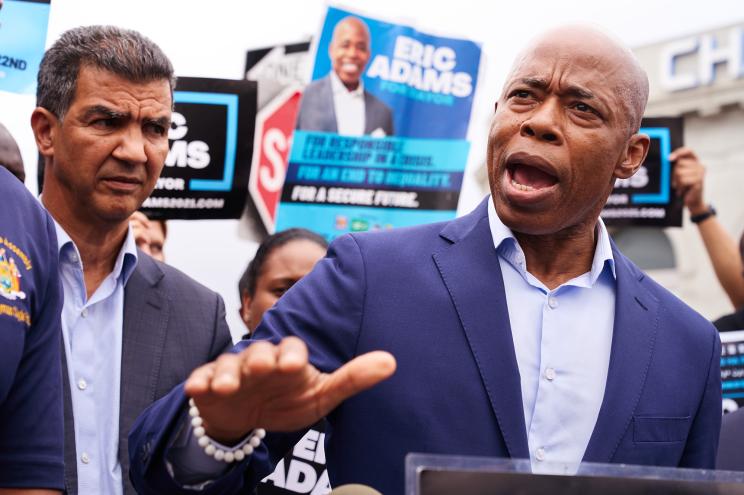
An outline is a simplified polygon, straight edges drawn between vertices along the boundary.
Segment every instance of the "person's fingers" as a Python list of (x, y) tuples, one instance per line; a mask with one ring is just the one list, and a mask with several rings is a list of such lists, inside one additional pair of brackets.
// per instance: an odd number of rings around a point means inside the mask
[(692, 171), (699, 171), (704, 170), (703, 165), (699, 161), (686, 158), (678, 160), (674, 168), (674, 173), (682, 173)]
[(346, 399), (358, 393), (367, 389), (388, 378), (396, 371), (396, 360), (390, 353), (382, 351), (375, 351), (361, 355), (350, 361), (340, 368), (325, 377), (325, 382), (320, 393), (318, 407), (320, 416), (325, 415)]
[(673, 175), (673, 180), (678, 183), (685, 184), (700, 183), (703, 181), (705, 173), (704, 169), (695, 167), (695, 168), (680, 169), (675, 171)]
[(242, 372), (244, 376), (259, 376), (266, 375), (274, 371), (276, 367), (278, 352), (278, 346), (266, 341), (258, 341), (253, 343), (241, 352), (242, 364)]
[(240, 355), (236, 354), (222, 354), (215, 362), (214, 375), (211, 381), (211, 391), (220, 395), (228, 395), (233, 393), (240, 387), (241, 379), (241, 370), (242, 360)]
[(185, 393), (190, 396), (200, 395), (209, 392), (212, 378), (214, 375), (215, 362), (208, 363), (194, 370), (184, 384)]
[(675, 176), (676, 182), (680, 185), (688, 185), (692, 183), (697, 182), (699, 175), (693, 172), (684, 172), (678, 174)]
[(671, 161), (676, 161), (682, 158), (689, 158), (697, 160), (697, 156), (691, 148), (683, 146), (674, 150), (669, 156), (668, 159)]
[(283, 338), (279, 346), (278, 361), (278, 367), (281, 371), (290, 373), (299, 371), (308, 364), (308, 352), (306, 344), (300, 339), (293, 336)]

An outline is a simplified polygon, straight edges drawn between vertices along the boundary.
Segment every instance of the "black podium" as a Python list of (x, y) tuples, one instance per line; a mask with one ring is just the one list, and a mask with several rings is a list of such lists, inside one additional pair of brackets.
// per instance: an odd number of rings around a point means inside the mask
[(666, 468), (610, 464), (581, 463), (576, 465), (544, 463), (532, 466), (529, 460), (522, 460), (414, 454), (409, 454), (406, 459), (406, 495), (622, 495), (744, 495), (744, 472)]

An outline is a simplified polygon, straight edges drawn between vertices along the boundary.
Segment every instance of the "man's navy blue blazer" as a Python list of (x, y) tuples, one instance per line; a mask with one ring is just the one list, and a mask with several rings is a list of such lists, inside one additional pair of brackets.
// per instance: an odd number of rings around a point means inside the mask
[[(335, 240), (325, 258), (266, 314), (254, 337), (276, 341), (287, 334), (299, 335), (308, 345), (312, 362), (321, 370), (331, 371), (361, 353), (382, 349), (394, 354), (399, 367), (392, 378), (344, 402), (329, 417), (332, 431), (327, 440), (327, 463), (332, 485), (363, 482), (388, 495), (404, 492), (404, 456), (410, 452), (529, 458), (518, 370), (499, 261), (491, 238), (485, 200), (473, 213), (453, 221), (379, 233), (347, 235)], [(596, 424), (584, 456), (585, 461), (701, 468), (714, 467), (721, 418), (720, 343), (713, 325), (645, 275), (613, 246), (617, 278), (615, 322), (605, 395)], [(178, 493), (164, 468), (163, 453), (172, 426), (184, 416), (183, 389), (177, 389), (142, 415), (130, 438), (134, 483), (143, 490), (147, 486), (155, 493)], [(207, 493), (250, 492), (248, 486), (272, 471), (263, 451), (244, 461), (207, 489)], [(290, 446), (289, 439), (283, 436), (275, 442)], [(590, 353), (593, 349), (576, 349), (576, 353)]]

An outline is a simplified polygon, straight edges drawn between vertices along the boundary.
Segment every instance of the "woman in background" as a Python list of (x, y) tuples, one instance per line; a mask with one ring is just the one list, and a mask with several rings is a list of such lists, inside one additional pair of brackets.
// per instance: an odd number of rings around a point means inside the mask
[(254, 258), (249, 264), (238, 284), (241, 303), (240, 314), (241, 318), (248, 328), (249, 334), (253, 332), (260, 322), (264, 313), (273, 306), (280, 297), (293, 285), (312, 270), (316, 262), (325, 256), (328, 245), (325, 239), (319, 235), (306, 229), (293, 228), (268, 236), (259, 246)]
[[(239, 281), (239, 289), (241, 301), (240, 315), (250, 332), (242, 338), (248, 338), (255, 330), (263, 316), (289, 288), (312, 270), (316, 262), (325, 256), (328, 245), (324, 238), (308, 230), (296, 228), (283, 231), (269, 236), (260, 244), (256, 254)], [(287, 454), (277, 465), (275, 471), (256, 488), (257, 495), (276, 495), (313, 492), (322, 493), (330, 491), (330, 486), (326, 469), (324, 452), (325, 420), (321, 420), (312, 427), (294, 449)], [(295, 456), (294, 452), (299, 449), (301, 455)]]

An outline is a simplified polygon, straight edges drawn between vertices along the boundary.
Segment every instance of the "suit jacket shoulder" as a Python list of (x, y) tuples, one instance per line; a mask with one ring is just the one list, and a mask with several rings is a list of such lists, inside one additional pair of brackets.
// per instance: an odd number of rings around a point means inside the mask
[(657, 282), (616, 249), (614, 253), (616, 259), (626, 264), (628, 268), (639, 281), (640, 286), (647, 291), (649, 295), (659, 301), (664, 309), (664, 323), (676, 328), (677, 338), (689, 339), (696, 344), (710, 346), (711, 342), (718, 333), (713, 324), (671, 292)]
[(183, 373), (189, 373), (195, 367), (218, 356), (231, 342), (229, 331), (225, 319), (224, 303), (219, 295), (172, 266), (157, 261), (139, 251), (139, 261), (125, 289), (124, 332), (124, 346), (133, 343), (150, 347), (140, 349), (145, 356), (162, 351), (163, 366), (160, 371), (167, 376), (176, 374), (165, 381), (176, 381), (157, 390), (158, 397), (163, 395), (184, 378)]

